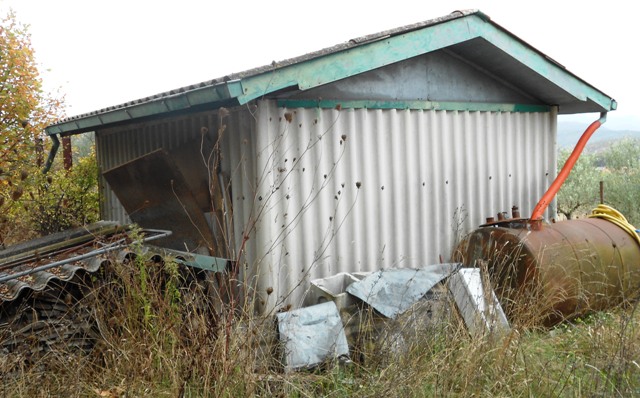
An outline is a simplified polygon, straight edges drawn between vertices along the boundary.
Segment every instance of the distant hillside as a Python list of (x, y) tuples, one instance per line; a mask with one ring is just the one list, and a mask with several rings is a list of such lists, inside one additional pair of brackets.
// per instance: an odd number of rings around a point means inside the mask
[[(609, 142), (628, 137), (640, 139), (640, 131), (630, 130), (611, 130), (607, 128), (605, 124), (596, 131), (589, 141), (586, 149), (596, 150)], [(585, 130), (589, 126), (586, 124), (575, 122), (566, 122), (558, 121), (558, 148), (573, 148)]]

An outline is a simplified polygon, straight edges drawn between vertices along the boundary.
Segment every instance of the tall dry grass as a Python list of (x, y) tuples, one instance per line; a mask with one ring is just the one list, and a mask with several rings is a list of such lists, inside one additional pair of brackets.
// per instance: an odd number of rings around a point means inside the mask
[[(92, 279), (90, 292), (75, 305), (87, 305), (94, 310), (95, 328), (100, 337), (91, 352), (82, 354), (72, 349), (56, 348), (11, 376), (3, 373), (0, 395), (21, 397), (54, 396), (178, 396), (229, 397), (252, 396), (299, 397), (329, 396), (334, 397), (368, 396), (372, 397), (473, 396), (630, 396), (640, 394), (640, 318), (636, 301), (629, 301), (616, 308), (564, 323), (552, 329), (536, 327), (523, 316), (513, 326), (511, 332), (503, 336), (471, 337), (444, 289), (431, 304), (422, 303), (395, 321), (385, 320), (364, 307), (345, 318), (352, 350), (352, 363), (330, 362), (309, 370), (285, 374), (279, 359), (274, 319), (255, 317), (251, 308), (231, 308), (219, 305), (215, 281), (204, 274), (185, 269), (172, 262), (137, 256), (126, 262), (113, 262), (112, 268)], [(529, 314), (531, 303), (525, 303), (521, 314)]]

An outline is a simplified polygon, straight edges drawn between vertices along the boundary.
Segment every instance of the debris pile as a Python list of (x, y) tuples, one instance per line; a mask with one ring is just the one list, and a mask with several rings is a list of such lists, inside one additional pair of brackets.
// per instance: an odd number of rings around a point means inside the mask
[[(354, 351), (362, 350), (362, 345), (374, 342), (388, 352), (402, 354), (407, 348), (407, 342), (442, 320), (442, 315), (451, 309), (447, 303), (454, 301), (472, 336), (481, 336), (486, 333), (508, 330), (509, 325), (492, 289), (483, 279), (479, 269), (462, 268), (459, 262), (426, 266), (415, 269), (404, 268), (383, 270), (370, 273), (341, 273), (330, 277), (312, 281), (306, 307), (287, 312), (277, 314), (278, 329), (285, 371), (309, 369), (331, 360), (347, 361)], [(367, 313), (374, 315), (366, 319)]]

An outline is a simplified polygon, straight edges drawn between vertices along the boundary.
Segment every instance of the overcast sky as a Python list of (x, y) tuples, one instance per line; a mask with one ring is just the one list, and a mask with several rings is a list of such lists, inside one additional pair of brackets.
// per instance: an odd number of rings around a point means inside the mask
[[(618, 110), (609, 114), (607, 126), (611, 128), (640, 130), (640, 113), (637, 41), (640, 37), (640, 26), (637, 22), (635, 2), (543, 0), (528, 2), (495, 0), (475, 1), (329, 1), (272, 1), (140, 0), (0, 0), (2, 14), (12, 7), (19, 20), (30, 25), (32, 41), (46, 87), (50, 89), (59, 87), (66, 99), (68, 117), (188, 85), (300, 55), (365, 35), (445, 15), (457, 9), (479, 9), (490, 16), (492, 20), (565, 66), (568, 70), (618, 101)], [(588, 123), (596, 117), (588, 115), (578, 120)]]

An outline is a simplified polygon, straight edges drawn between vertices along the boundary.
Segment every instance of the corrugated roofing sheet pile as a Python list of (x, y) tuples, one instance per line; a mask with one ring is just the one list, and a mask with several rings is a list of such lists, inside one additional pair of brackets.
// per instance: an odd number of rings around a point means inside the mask
[[(126, 256), (128, 246), (131, 242), (131, 238), (127, 233), (127, 229), (112, 222), (100, 222), (88, 226), (58, 233), (10, 247), (0, 252), (0, 302), (12, 301), (20, 297), (23, 292), (32, 291), (40, 292), (53, 282), (69, 282), (80, 273), (95, 273), (108, 262), (107, 255)], [(161, 233), (157, 231), (150, 231), (145, 239)]]
[[(137, 229), (111, 222), (101, 222), (87, 226), (54, 234), (13, 246), (0, 251), (0, 378), (20, 374), (20, 369), (35, 363), (48, 352), (73, 349), (79, 352), (89, 352), (102, 337), (96, 316), (96, 305), (111, 306), (102, 302), (103, 298), (93, 294), (101, 285), (102, 281), (119, 277), (110, 264), (114, 262), (125, 262), (137, 257), (138, 251), (130, 248), (142, 244), (140, 250), (150, 253), (149, 260), (155, 264), (171, 258), (185, 266), (192, 265), (196, 267), (216, 270), (216, 259), (175, 252), (169, 253), (151, 248), (145, 243), (170, 235), (168, 231)], [(227, 264), (221, 260), (219, 269)]]

